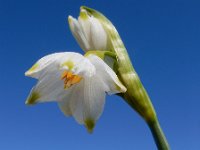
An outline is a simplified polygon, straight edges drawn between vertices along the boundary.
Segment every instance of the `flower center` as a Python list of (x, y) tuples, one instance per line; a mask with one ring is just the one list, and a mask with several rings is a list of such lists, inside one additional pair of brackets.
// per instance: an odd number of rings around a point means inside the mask
[(64, 71), (61, 75), (61, 78), (64, 82), (64, 89), (66, 89), (77, 83), (79, 83), (81, 81), (82, 77), (79, 76), (72, 73), (73, 72), (68, 71)]

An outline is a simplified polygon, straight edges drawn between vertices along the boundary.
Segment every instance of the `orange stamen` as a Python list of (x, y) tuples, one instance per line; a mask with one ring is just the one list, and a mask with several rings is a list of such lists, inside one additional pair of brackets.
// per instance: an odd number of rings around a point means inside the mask
[(66, 78), (68, 73), (69, 72), (65, 71), (61, 74), (61, 78), (62, 80)]
[(82, 77), (79, 76), (72, 73), (73, 72), (68, 71), (64, 71), (61, 75), (61, 80), (65, 81), (64, 82), (64, 89), (66, 89), (77, 83), (79, 83), (81, 81)]
[(77, 83), (81, 81), (81, 77), (77, 76), (74, 76), (71, 80), (71, 84), (73, 84)]

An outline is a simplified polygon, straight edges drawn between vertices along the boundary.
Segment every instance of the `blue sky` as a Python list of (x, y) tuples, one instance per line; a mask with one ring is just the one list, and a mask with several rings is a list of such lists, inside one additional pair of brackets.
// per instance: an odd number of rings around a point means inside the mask
[(82, 51), (71, 35), (67, 21), (67, 16), (71, 15), (75, 17), (79, 15), (79, 6), (84, 5), (97, 9), (102, 12), (111, 20), (118, 30), (127, 48), (134, 66), (150, 96), (157, 112), (158, 118), (171, 146), (171, 149), (178, 150), (198, 150), (200, 146), (200, 111), (199, 107), (200, 103), (200, 98), (199, 94), (200, 86), (200, 8), (200, 2), (192, 0), (156, 1), (140, 0), (93, 1), (63, 0), (31, 0), (27, 1), (23, 0), (0, 0), (0, 69), (1, 67), (0, 80), (0, 149), (7, 150), (38, 150), (42, 149), (53, 150), (57, 149), (62, 150), (76, 150), (81, 149), (94, 150), (131, 150), (135, 149), (140, 150), (151, 150), (156, 149), (154, 142), (149, 129), (142, 119), (120, 98), (116, 96), (108, 96), (104, 112), (97, 124), (93, 134), (88, 134), (83, 126), (78, 125), (73, 118), (66, 118), (59, 110), (56, 103), (39, 104), (33, 107), (29, 107), (24, 104), (26, 98), (31, 88), (36, 82), (36, 80), (25, 77), (24, 73), (35, 61), (44, 56), (51, 53), (65, 51), (73, 51), (83, 53)]

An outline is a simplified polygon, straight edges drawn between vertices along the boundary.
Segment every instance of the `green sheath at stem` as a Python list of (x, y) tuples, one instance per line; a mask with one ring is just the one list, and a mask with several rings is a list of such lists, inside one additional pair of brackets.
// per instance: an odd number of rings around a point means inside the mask
[(126, 87), (127, 88), (127, 92), (121, 95), (128, 104), (138, 112), (143, 119), (147, 122), (150, 128), (154, 138), (156, 144), (159, 150), (169, 150), (169, 147), (166, 139), (160, 127), (154, 108), (148, 95), (139, 78), (139, 77), (134, 69), (129, 57), (126, 49), (117, 31), (110, 21), (103, 15), (99, 12), (93, 9), (84, 6), (80, 8), (86, 10), (89, 15), (93, 16), (100, 21), (108, 36), (108, 49), (115, 53), (117, 58), (118, 71), (117, 74), (120, 79)]

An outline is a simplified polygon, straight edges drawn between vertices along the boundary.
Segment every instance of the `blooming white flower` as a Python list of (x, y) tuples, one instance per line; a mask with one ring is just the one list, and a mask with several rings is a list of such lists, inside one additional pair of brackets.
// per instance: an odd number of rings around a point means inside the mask
[(105, 97), (106, 93), (111, 94), (125, 92), (126, 88), (122, 84), (115, 73), (103, 60), (96, 56), (91, 54), (86, 57), (80, 54), (71, 52), (64, 52), (62, 53), (56, 53), (48, 55), (44, 57), (37, 61), (35, 65), (25, 73), (25, 75), (38, 79), (38, 81), (31, 91), (26, 101), (26, 104), (34, 104), (40, 102), (47, 102), (54, 101), (58, 102), (58, 104), (62, 112), (67, 116), (73, 116), (79, 124), (83, 124), (87, 127), (88, 131), (92, 131), (95, 125), (95, 123), (100, 116), (103, 110), (105, 101)]
[(68, 17), (70, 28), (72, 32), (73, 35), (79, 44), (82, 49), (86, 51), (91, 50), (108, 50), (108, 46), (107, 48), (108, 43), (107, 34), (99, 20), (92, 16), (89, 16), (86, 11), (87, 10), (81, 9), (80, 15), (78, 18), (78, 20), (74, 18), (71, 16)]

